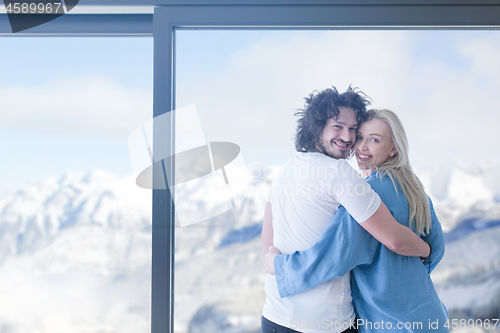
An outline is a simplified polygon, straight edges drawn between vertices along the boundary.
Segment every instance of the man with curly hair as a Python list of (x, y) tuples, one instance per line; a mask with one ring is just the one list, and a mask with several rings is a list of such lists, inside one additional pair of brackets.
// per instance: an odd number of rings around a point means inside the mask
[[(312, 246), (326, 228), (339, 206), (343, 205), (362, 227), (383, 244), (396, 253), (409, 256), (427, 257), (430, 252), (429, 246), (408, 228), (395, 221), (387, 208), (367, 183), (345, 160), (351, 155), (351, 149), (356, 139), (357, 126), (367, 118), (368, 97), (356, 88), (349, 87), (343, 94), (333, 87), (311, 94), (306, 98), (305, 107), (297, 112), (297, 129), (295, 137), (296, 156), (287, 162), (273, 181), (266, 206), (262, 235), (262, 245), (263, 257), (269, 251), (269, 247), (274, 245), (286, 254), (303, 250)], [(265, 286), (266, 300), (261, 321), (262, 333), (275, 332), (339, 333), (358, 331), (352, 326), (355, 317), (350, 288), (350, 273), (338, 279), (324, 283), (312, 289), (284, 298), (280, 298), (276, 277), (266, 273)]]

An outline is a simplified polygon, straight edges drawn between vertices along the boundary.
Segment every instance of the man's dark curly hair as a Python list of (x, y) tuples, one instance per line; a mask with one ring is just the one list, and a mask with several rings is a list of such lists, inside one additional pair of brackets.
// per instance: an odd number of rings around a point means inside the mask
[(356, 112), (359, 125), (368, 117), (366, 108), (370, 103), (370, 98), (357, 88), (350, 87), (343, 93), (339, 94), (335, 87), (330, 88), (320, 91), (315, 91), (306, 98), (304, 108), (296, 111), (295, 116), (298, 118), (297, 123), (297, 128), (295, 136), (295, 147), (297, 152), (315, 152), (324, 128), (328, 119), (334, 117), (338, 117), (340, 112), (338, 106), (353, 108)]

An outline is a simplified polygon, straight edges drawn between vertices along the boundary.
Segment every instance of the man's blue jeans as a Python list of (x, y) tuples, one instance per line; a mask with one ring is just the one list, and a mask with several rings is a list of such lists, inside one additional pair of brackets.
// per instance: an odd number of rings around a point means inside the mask
[(269, 320), (262, 316), (261, 319), (261, 332), (264, 333), (301, 333), (299, 332), (294, 330), (277, 324)]
[[(301, 333), (290, 328), (279, 325), (269, 320), (262, 316), (261, 319), (261, 333)], [(356, 333), (358, 332), (357, 328), (353, 328), (351, 327), (341, 333)]]

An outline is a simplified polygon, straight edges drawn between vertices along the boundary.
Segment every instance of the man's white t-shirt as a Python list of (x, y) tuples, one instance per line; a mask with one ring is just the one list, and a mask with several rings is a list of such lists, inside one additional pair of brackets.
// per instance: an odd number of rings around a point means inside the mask
[[(273, 243), (283, 254), (287, 254), (304, 250), (314, 245), (331, 220), (338, 209), (339, 205), (343, 205), (352, 216), (360, 223), (365, 221), (377, 211), (381, 202), (380, 198), (359, 174), (343, 159), (333, 159), (321, 153), (300, 153), (285, 164), (280, 172), (273, 181), (268, 199), (271, 203), (274, 233)], [(309, 290), (283, 298), (279, 296), (275, 275), (267, 274), (265, 282), (266, 302), (263, 311), (263, 317), (280, 325), (302, 332), (315, 333), (324, 332), (335, 333), (342, 332), (354, 319), (350, 285), (350, 272), (343, 277), (328, 282)], [(342, 329), (341, 323), (346, 323)]]

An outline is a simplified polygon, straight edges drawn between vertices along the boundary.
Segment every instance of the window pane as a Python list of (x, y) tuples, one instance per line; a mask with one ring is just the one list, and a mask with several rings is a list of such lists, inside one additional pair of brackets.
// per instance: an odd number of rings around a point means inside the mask
[(372, 107), (394, 110), (403, 121), (411, 148), (410, 155), (412, 164), (424, 184), (446, 233), (447, 254), (432, 276), (438, 291), (452, 318), (494, 318), (498, 315), (500, 284), (492, 277), (498, 269), (500, 222), (500, 179), (497, 174), (500, 158), (496, 125), (500, 116), (495, 110), (497, 92), (500, 85), (500, 35), (495, 31), (177, 31), (176, 96), (177, 109), (195, 104), (206, 142), (230, 142), (239, 145), (249, 182), (234, 198), (246, 198), (228, 206), (224, 187), (216, 187), (217, 180), (198, 180), (197, 185), (176, 190), (176, 196), (192, 203), (193, 213), (218, 205), (222, 213), (210, 219), (181, 227), (182, 219), (179, 215), (176, 230), (175, 332), (258, 332), (265, 298), (260, 243), (260, 230), (269, 185), (280, 166), (295, 154), (292, 140), (295, 128), (294, 111), (303, 107), (305, 97), (313, 91), (335, 86), (342, 92), (350, 85), (358, 87), (373, 99)]
[(2, 154), (0, 189), (0, 291), (2, 298), (0, 308), (0, 332), (65, 332), (150, 332), (151, 214), (151, 192), (135, 186), (128, 151), (128, 133), (152, 116), (152, 55), (153, 43), (151, 38), (5, 38), (0, 41), (2, 68), (0, 80), (0, 143)]

